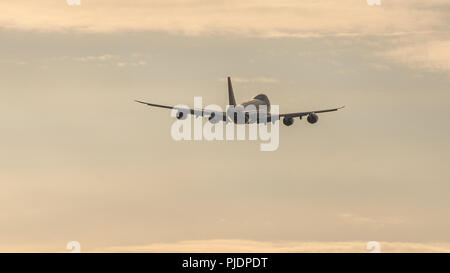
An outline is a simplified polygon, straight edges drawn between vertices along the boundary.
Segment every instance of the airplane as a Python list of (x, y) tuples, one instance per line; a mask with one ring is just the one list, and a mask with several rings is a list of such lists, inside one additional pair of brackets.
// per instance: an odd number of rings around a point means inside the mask
[(319, 118), (317, 114), (322, 113), (336, 111), (345, 107), (345, 106), (329, 109), (303, 112), (299, 112), (275, 115), (270, 114), (270, 102), (268, 98), (265, 94), (259, 94), (250, 100), (237, 105), (235, 98), (231, 81), (231, 77), (227, 77), (228, 85), (228, 89), (229, 105), (233, 107), (227, 108), (227, 112), (222, 112), (205, 109), (193, 109), (162, 105), (136, 100), (134, 101), (136, 102), (150, 106), (177, 110), (176, 118), (183, 121), (189, 114), (197, 116), (207, 116), (210, 123), (216, 123), (220, 121), (238, 123), (236, 124), (261, 123), (274, 122), (279, 119), (283, 118), (283, 124), (287, 126), (291, 126), (296, 118), (302, 119), (302, 117), (307, 116), (307, 120), (311, 125), (317, 122)]

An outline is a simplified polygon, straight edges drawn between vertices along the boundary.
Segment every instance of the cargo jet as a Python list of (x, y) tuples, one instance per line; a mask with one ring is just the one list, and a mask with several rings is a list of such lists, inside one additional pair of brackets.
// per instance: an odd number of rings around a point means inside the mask
[(217, 111), (205, 109), (192, 109), (181, 107), (161, 105), (137, 100), (135, 101), (150, 106), (177, 110), (176, 119), (186, 119), (189, 114), (197, 116), (207, 116), (210, 123), (216, 123), (220, 121), (228, 122), (232, 122), (240, 124), (274, 122), (279, 119), (283, 118), (283, 124), (287, 126), (292, 125), (296, 117), (302, 119), (302, 117), (307, 116), (307, 120), (311, 125), (318, 121), (318, 114), (321, 113), (336, 111), (344, 107), (344, 106), (336, 108), (321, 110), (302, 112), (291, 113), (275, 115), (270, 113), (270, 102), (268, 98), (265, 94), (259, 94), (249, 101), (244, 102), (238, 105), (236, 104), (230, 76), (227, 78), (228, 86), (229, 106), (226, 112)]

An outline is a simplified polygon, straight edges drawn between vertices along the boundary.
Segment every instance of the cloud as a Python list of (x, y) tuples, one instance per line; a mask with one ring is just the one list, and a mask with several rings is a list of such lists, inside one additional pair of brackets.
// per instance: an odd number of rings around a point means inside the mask
[(374, 218), (365, 216), (361, 216), (349, 213), (344, 213), (339, 215), (340, 218), (347, 223), (361, 225), (370, 225), (374, 227), (382, 227), (386, 225), (391, 225), (400, 224), (404, 222), (402, 219), (394, 218)]
[(437, 40), (433, 41), (418, 42), (411, 44), (406, 44), (387, 51), (381, 54), (383, 56), (398, 63), (406, 65), (413, 68), (422, 68), (434, 71), (450, 71), (450, 40)]
[(340, 218), (344, 220), (352, 223), (363, 224), (369, 224), (377, 222), (375, 219), (369, 217), (365, 217), (357, 216), (352, 214), (346, 213), (340, 215)]
[[(147, 65), (147, 60), (148, 56), (143, 54), (135, 53), (128, 56), (124, 56), (111, 54), (94, 55), (80, 56), (64, 56), (49, 58), (45, 59), (40, 62), (35, 61), (40, 69), (49, 69), (49, 63), (58, 62), (76, 62), (90, 64), (95, 64), (100, 67), (109, 66), (113, 66), (121, 68), (126, 67), (142, 67)], [(16, 59), (14, 60), (0, 60), (0, 63), (12, 64), (17, 65), (27, 65), (32, 64), (32, 62), (23, 60)]]
[[(367, 252), (366, 247), (368, 242), (362, 241), (334, 242), (275, 242), (229, 239), (216, 239), (214, 240), (200, 240), (182, 241), (170, 243), (157, 243), (146, 245), (122, 246), (110, 247), (93, 250), (101, 252), (239, 252), (243, 253), (260, 252), (354, 252)], [(404, 242), (380, 242), (382, 252), (450, 252), (450, 243), (426, 243)]]
[(108, 54), (103, 54), (105, 55), (93, 56), (88, 56), (74, 57), (73, 59), (77, 61), (85, 62), (96, 61), (109, 61), (111, 60), (120, 58), (120, 56)]
[[(242, 77), (232, 77), (232, 81), (234, 82), (243, 83), (275, 83), (279, 82), (279, 80), (275, 78), (269, 77), (248, 77), (250, 78)], [(220, 81), (224, 81), (226, 80), (222, 78), (218, 80)]]
[[(81, 252), (152, 252), (165, 253), (182, 252), (205, 253), (298, 253), (366, 253), (370, 252), (367, 248), (368, 241), (262, 241), (235, 239), (212, 239), (210, 240), (190, 240), (162, 243), (155, 243), (143, 245), (128, 245), (104, 247), (91, 249), (81, 242)], [(378, 241), (382, 252), (404, 252), (408, 253), (421, 252), (443, 252), (450, 253), (450, 242), (394, 242)], [(0, 253), (5, 252), (71, 252), (66, 247), (67, 242), (50, 245), (5, 245), (0, 245)]]
[[(333, 37), (356, 38), (362, 36), (373, 36), (394, 39), (398, 37), (410, 37), (406, 43), (395, 44), (394, 48), (384, 50), (382, 56), (395, 63), (399, 63), (413, 68), (437, 71), (450, 71), (449, 40), (441, 40), (448, 35), (448, 23), (450, 16), (450, 3), (446, 0), (431, 0), (427, 1), (411, 0), (383, 1), (381, 6), (368, 6), (365, 0), (345, 0), (341, 1), (327, 0), (320, 1), (272, 0), (225, 1), (179, 0), (158, 1), (154, 0), (137, 0), (132, 3), (122, 0), (110, 0), (82, 1), (81, 6), (70, 6), (63, 0), (46, 0), (36, 1), (17, 0), (13, 1), (0, 1), (0, 28), (9, 30), (55, 32), (106, 33), (151, 31), (187, 35), (235, 35), (241, 37), (257, 37), (270, 38), (289, 37), (302, 38)], [(122, 60), (112, 60), (118, 56), (103, 55), (101, 56), (88, 56), (78, 61), (111, 61), (111, 65), (119, 67), (132, 66), (144, 66), (143, 62), (126, 62)], [(390, 70), (389, 66), (373, 63), (368, 65), (379, 71)], [(242, 79), (242, 82), (262, 82), (269, 83), (275, 81), (262, 79)], [(413, 43), (412, 38), (427, 34), (427, 39), (417, 40)], [(338, 70), (342, 74), (350, 71)]]
[(94, 63), (100, 66), (110, 65), (118, 67), (133, 66), (146, 66), (148, 62), (144, 59), (146, 56), (136, 53), (129, 56), (125, 56), (110, 54), (97, 55), (79, 56), (72, 57), (68, 56), (64, 56), (50, 59), (50, 61), (72, 61), (84, 63)]
[(28, 61), (20, 60), (15, 60), (7, 59), (5, 60), (0, 60), (0, 63), (8, 64), (21, 65), (26, 65), (30, 63)]
[(368, 63), (368, 66), (372, 68), (377, 71), (387, 71), (391, 70), (391, 67), (385, 64), (377, 63)]
[(316, 1), (277, 0), (219, 1), (187, 0), (148, 1), (140, 0), (133, 1), (133, 5), (123, 0), (109, 0), (83, 1), (81, 6), (68, 6), (66, 1), (43, 0), (37, 1), (15, 0), (15, 1), (0, 1), (0, 27), (10, 29), (47, 31), (107, 32), (130, 31), (158, 31), (191, 35), (216, 34), (229, 33), (248, 36), (277, 37), (310, 37), (333, 36), (378, 35), (398, 35), (426, 31), (447, 27), (448, 15), (443, 7), (449, 1), (439, 0), (420, 1), (402, 0), (387, 2), (378, 7), (368, 6), (365, 0), (356, 1), (352, 0), (336, 1), (332, 0)]

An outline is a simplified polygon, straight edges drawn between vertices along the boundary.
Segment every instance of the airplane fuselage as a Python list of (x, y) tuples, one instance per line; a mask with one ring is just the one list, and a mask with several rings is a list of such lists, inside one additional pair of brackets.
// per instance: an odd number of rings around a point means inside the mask
[(269, 114), (270, 110), (270, 102), (268, 98), (265, 94), (260, 94), (256, 96), (251, 100), (246, 102), (241, 103), (241, 105), (245, 108), (252, 105), (255, 106), (258, 111), (260, 110), (260, 106), (266, 106), (266, 109), (265, 109)]
[[(238, 123), (246, 123), (255, 122), (260, 123), (259, 116), (260, 111), (266, 115), (270, 116), (270, 102), (268, 98), (265, 94), (259, 94), (252, 99), (235, 106), (234, 111), (228, 111), (227, 113), (233, 122)], [(238, 116), (241, 115), (241, 117)], [(267, 122), (267, 120), (264, 121)]]

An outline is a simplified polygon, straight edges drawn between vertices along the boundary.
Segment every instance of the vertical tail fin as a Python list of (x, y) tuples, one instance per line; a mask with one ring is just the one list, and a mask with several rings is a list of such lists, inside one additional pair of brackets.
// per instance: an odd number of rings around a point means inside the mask
[(236, 105), (236, 103), (233, 90), (232, 86), (231, 79), (230, 77), (227, 78), (228, 82), (228, 91), (229, 101), (229, 105), (237, 106)]

